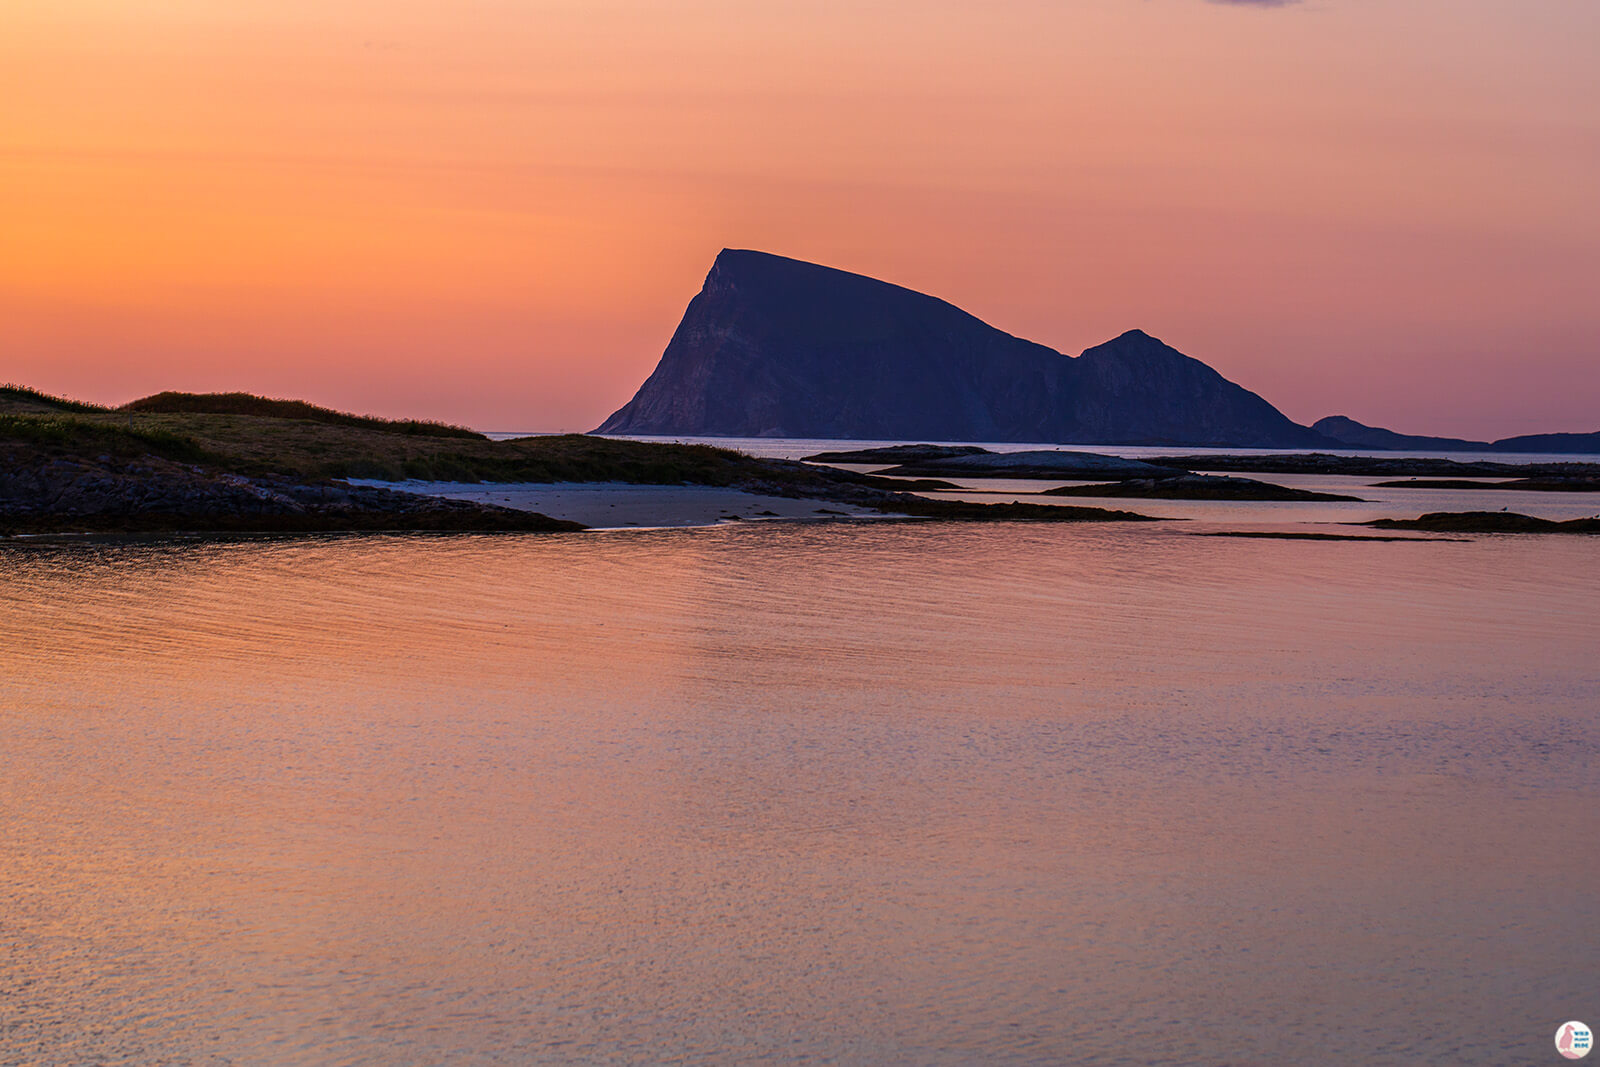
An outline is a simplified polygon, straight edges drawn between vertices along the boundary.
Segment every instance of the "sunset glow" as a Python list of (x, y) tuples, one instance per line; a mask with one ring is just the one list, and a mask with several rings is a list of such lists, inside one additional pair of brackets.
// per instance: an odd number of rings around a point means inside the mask
[(1600, 212), (1599, 6), (1585, 0), (1315, 0), (1283, 5), (1170, 0), (1001, 1), (993, 4), (575, 0), (123, 2), (111, 0), (25, 0), (7, 6), (0, 64), (0, 379), (107, 403), (165, 389), (241, 389), (382, 414), (442, 418), (488, 429), (589, 429), (629, 398), (653, 366), (719, 248), (758, 248), (873, 275), (946, 298), (1001, 328), (1072, 353), (1138, 326), (1203, 360), (1305, 422), (1334, 412), (1407, 431), (1480, 437), (1600, 427)]

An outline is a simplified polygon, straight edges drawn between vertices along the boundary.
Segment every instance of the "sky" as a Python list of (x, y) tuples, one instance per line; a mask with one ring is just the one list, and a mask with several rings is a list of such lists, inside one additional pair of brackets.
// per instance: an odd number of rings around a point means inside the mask
[(443, 419), (489, 430), (589, 430), (628, 399), (651, 370), (721, 247), (755, 248), (864, 273), (942, 297), (1000, 328), (1073, 354), (1136, 326), (1158, 336), (1307, 422), (1335, 412), (1407, 432), (1492, 438), (1527, 432), (1600, 430), (1600, 11), (1594, 0), (762, 0), (7, 0), (0, 30), (0, 380), (110, 404), (164, 389), (245, 390), (374, 414)]

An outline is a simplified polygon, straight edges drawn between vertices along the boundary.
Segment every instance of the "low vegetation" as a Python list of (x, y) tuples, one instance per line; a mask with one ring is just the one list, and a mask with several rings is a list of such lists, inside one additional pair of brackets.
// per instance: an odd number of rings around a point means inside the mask
[[(0, 442), (26, 443), (64, 454), (154, 454), (165, 458), (203, 462), (246, 475), (281, 475), (313, 480), (332, 478), (453, 481), (618, 481), (655, 484), (731, 485), (774, 473), (772, 466), (728, 450), (700, 446), (622, 442), (579, 435), (532, 437), (497, 443), (475, 432), (428, 423), (395, 421), (327, 413), (311, 405), (251, 398), (264, 411), (295, 411), (294, 415), (215, 411), (163, 410), (188, 406), (190, 394), (165, 394), (163, 403), (141, 401), (122, 409), (45, 405), (48, 400), (25, 397), (29, 410), (0, 412)], [(818, 482), (831, 481), (829, 474), (794, 463), (794, 476)], [(247, 409), (253, 405), (239, 399), (215, 404), (200, 396), (195, 406)]]
[(12, 384), (0, 385), (0, 414), (24, 414), (46, 412), (107, 412), (109, 408), (53, 396), (28, 387)]
[(485, 436), (472, 430), (435, 421), (409, 420), (392, 420), (344, 413), (298, 400), (270, 399), (242, 392), (200, 394), (167, 391), (133, 401), (117, 410), (135, 413), (234, 415), (307, 421), (416, 436), (486, 440)]
[(0, 414), (0, 442), (29, 445), (61, 454), (123, 456), (152, 454), (166, 459), (196, 461), (213, 458), (191, 437), (159, 427), (128, 428), (117, 423), (51, 415)]

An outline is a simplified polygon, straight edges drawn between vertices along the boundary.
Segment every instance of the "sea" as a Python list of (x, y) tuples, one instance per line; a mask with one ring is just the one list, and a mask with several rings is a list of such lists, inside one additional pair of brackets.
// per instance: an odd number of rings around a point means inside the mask
[[(0, 543), (0, 1064), (1507, 1064), (1557, 1062), (1552, 1036), (1565, 1021), (1600, 1018), (1600, 537), (1511, 535), (1359, 542), (1198, 536), (1236, 525), (1339, 530), (1348, 514), (1238, 506), (1146, 524), (766, 523), (536, 535), (384, 535)], [(1531, 494), (1554, 511), (1600, 513), (1600, 494)], [(744, 446), (790, 456), (839, 442), (764, 442)], [(1162, 516), (1181, 502), (1123, 501)]]

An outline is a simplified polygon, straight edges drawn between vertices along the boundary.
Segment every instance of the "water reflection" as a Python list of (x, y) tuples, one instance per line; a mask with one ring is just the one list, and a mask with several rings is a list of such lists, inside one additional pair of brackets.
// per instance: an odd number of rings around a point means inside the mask
[(1600, 572), (1590, 539), (1483, 538), (1466, 544), (1312, 544), (1204, 539), (1170, 529), (927, 526), (739, 528), (567, 537), (374, 538), (0, 549), (0, 988), (8, 994), (0, 1047), (11, 1059), (233, 1062), (496, 1062), (688, 1059), (964, 1062), (1230, 1061), (1497, 1062), (1546, 1054), (1547, 1019), (1580, 1018), (1596, 974), (1594, 863), (1596, 768)]

